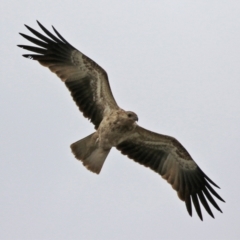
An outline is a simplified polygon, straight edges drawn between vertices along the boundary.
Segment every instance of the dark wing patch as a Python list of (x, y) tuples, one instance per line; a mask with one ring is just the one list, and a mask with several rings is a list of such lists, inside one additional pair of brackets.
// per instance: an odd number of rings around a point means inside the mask
[(92, 101), (94, 98), (93, 92), (88, 90), (90, 87), (90, 81), (88, 77), (86, 77), (76, 81), (65, 82), (66, 85), (68, 89), (69, 89), (74, 100), (77, 104), (80, 110), (81, 111), (82, 111), (84, 116), (90, 119), (93, 123), (97, 129), (102, 120), (102, 115), (98, 114), (98, 112), (96, 109), (97, 107), (95, 101)]
[(21, 33), (19, 34), (39, 47), (32, 46), (20, 45), (17, 46), (36, 53), (38, 54), (24, 54), (23, 56), (37, 61), (44, 66), (48, 67), (53, 72), (64, 82), (70, 91), (73, 98), (83, 115), (91, 120), (97, 129), (103, 117), (105, 110), (118, 109), (116, 102), (112, 94), (108, 80), (107, 73), (99, 65), (76, 49), (61, 36), (53, 26), (53, 29), (57, 37), (50, 32), (38, 22), (39, 26), (43, 30), (47, 37), (33, 29), (25, 25), (38, 39), (32, 37)]
[[(131, 159), (151, 169), (159, 174), (171, 184), (173, 188), (177, 191), (179, 198), (185, 202), (187, 210), (190, 216), (192, 216), (192, 202), (200, 219), (203, 220), (200, 204), (200, 202), (211, 217), (215, 218), (209, 206), (208, 200), (218, 211), (222, 212), (212, 196), (213, 195), (220, 200), (224, 202), (224, 201), (215, 191), (211, 186), (210, 183), (217, 187), (219, 187), (211, 180), (205, 174), (193, 161), (190, 156), (177, 140), (173, 138), (148, 131), (138, 126), (134, 134), (126, 140), (117, 145), (117, 149), (121, 151), (122, 154), (126, 155)], [(183, 151), (186, 156), (186, 160), (189, 161), (189, 166), (182, 164), (179, 158), (183, 155)], [(176, 155), (174, 151), (182, 154)]]

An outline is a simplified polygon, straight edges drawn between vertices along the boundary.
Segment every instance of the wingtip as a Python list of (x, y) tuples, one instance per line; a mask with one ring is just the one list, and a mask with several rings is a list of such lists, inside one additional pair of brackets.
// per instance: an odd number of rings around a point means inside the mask
[(30, 32), (32, 29), (32, 28), (25, 24), (24, 25)]
[(215, 217), (212, 212), (211, 214), (209, 213), (210, 216), (214, 219), (215, 219)]
[(52, 24), (52, 28), (57, 35), (59, 36), (60, 35), (54, 26)]
[(24, 45), (15, 45), (18, 47), (24, 49)]
[(36, 21), (37, 23), (41, 28), (42, 24), (37, 20)]
[(189, 216), (192, 217), (192, 212), (190, 212), (188, 211)]
[(36, 22), (40, 25), (42, 25), (39, 20), (36, 20)]
[(31, 60), (35, 60), (31, 55), (27, 54), (23, 54), (22, 56)]
[[(203, 222), (203, 218), (201, 214), (200, 216), (197, 211), (197, 215), (202, 222)], [(191, 215), (190, 215), (191, 217), (193, 216)]]

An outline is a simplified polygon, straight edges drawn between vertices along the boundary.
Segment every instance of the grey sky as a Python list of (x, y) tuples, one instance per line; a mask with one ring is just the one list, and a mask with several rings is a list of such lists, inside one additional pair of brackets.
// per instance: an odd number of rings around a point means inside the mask
[[(240, 118), (240, 1), (185, 1), (112, 1), (108, 0), (84, 1), (73, 1), (57, 0), (50, 2), (43, 0), (23, 1), (4, 1), (1, 6), (1, 46), (1, 71), (0, 105), (1, 111), (0, 139), (1, 143), (0, 160), (0, 239), (240, 239), (240, 196), (239, 192), (240, 173), (239, 128)], [(114, 149), (110, 153), (99, 176), (88, 171), (72, 155), (69, 145), (94, 131), (93, 126), (82, 115), (72, 100), (68, 91), (58, 78), (47, 69), (34, 62), (20, 56), (26, 52), (15, 45), (28, 43), (17, 32), (30, 34), (23, 24), (29, 25), (39, 31), (36, 19), (50, 30), (52, 24), (71, 44), (94, 60), (107, 71), (114, 96), (119, 105), (126, 110), (132, 110), (138, 114), (140, 125), (153, 131), (173, 136), (183, 144), (198, 164), (209, 177), (222, 188), (217, 191), (227, 203), (218, 202), (223, 214), (212, 208), (215, 219), (211, 219), (203, 209), (203, 223), (199, 219), (194, 210), (192, 218), (188, 216), (184, 203), (180, 201), (170, 185), (158, 175), (124, 156)]]

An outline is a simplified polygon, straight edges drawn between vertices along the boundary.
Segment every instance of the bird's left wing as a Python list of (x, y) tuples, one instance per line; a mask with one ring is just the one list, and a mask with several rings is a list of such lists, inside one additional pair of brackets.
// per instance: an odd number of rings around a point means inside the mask
[(122, 154), (126, 155), (131, 159), (151, 169), (159, 174), (170, 183), (177, 192), (180, 199), (184, 201), (189, 214), (192, 215), (191, 201), (193, 203), (200, 219), (202, 220), (202, 215), (199, 200), (209, 214), (214, 218), (214, 217), (207, 201), (208, 200), (215, 208), (221, 212), (221, 210), (215, 201), (212, 196), (213, 195), (220, 200), (224, 201), (215, 191), (210, 184), (218, 187), (198, 166), (193, 160), (189, 153), (186, 150), (177, 140), (171, 137), (155, 133), (138, 126), (137, 126), (131, 135), (117, 145), (117, 149), (121, 151)]
[(19, 34), (39, 47), (32, 46), (20, 45), (17, 46), (36, 53), (38, 54), (24, 54), (23, 56), (37, 61), (44, 66), (49, 68), (53, 72), (66, 84), (66, 86), (70, 91), (73, 98), (83, 115), (91, 120), (97, 129), (103, 118), (104, 114), (113, 109), (117, 109), (119, 108), (112, 94), (108, 80), (107, 73), (99, 65), (79, 51), (66, 41), (57, 31), (53, 26), (53, 29), (57, 37), (50, 32), (42, 25), (38, 22), (39, 26), (48, 37), (45, 36), (33, 29), (25, 25), (38, 39), (29, 36), (21, 33)]

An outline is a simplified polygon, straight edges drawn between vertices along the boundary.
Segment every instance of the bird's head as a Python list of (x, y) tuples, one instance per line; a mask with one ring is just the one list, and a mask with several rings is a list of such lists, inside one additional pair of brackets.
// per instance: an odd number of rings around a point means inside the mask
[(133, 122), (138, 121), (138, 117), (137, 114), (131, 111), (126, 111), (126, 113), (129, 120), (130, 118)]

